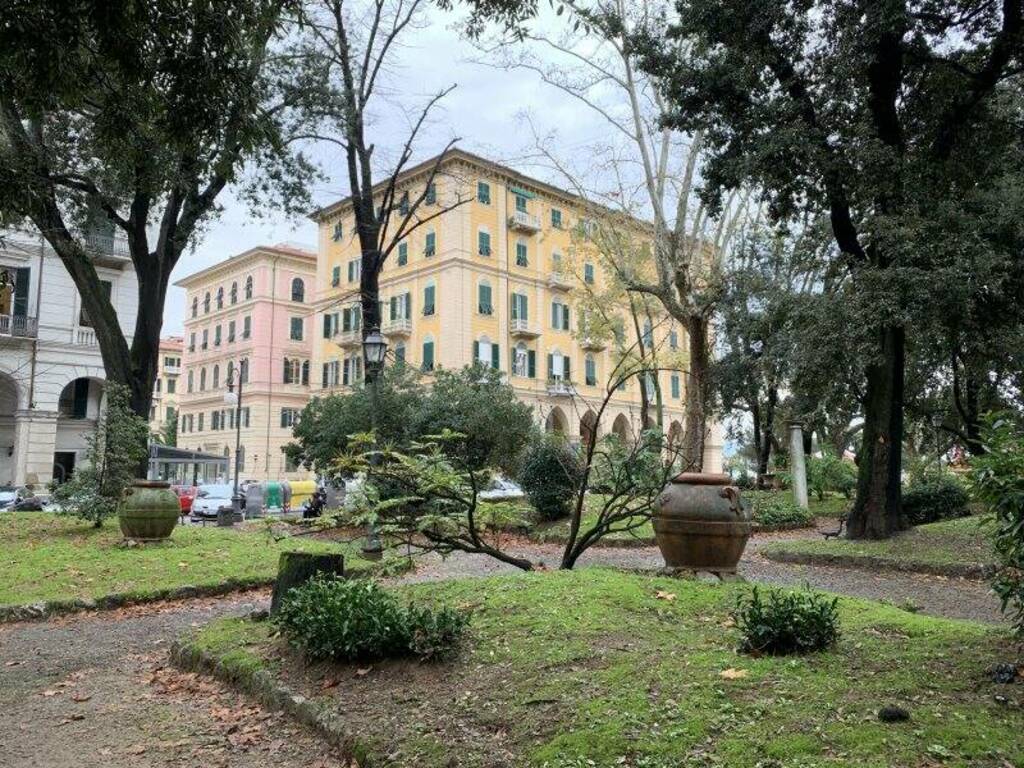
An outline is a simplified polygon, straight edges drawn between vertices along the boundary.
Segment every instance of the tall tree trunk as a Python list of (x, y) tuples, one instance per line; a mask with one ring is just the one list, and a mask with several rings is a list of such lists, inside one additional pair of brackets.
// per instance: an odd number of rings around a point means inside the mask
[(864, 413), (864, 426), (859, 461), (857, 495), (847, 523), (848, 537), (855, 539), (875, 539), (886, 538), (906, 527), (901, 507), (901, 485), (903, 420), (905, 333), (903, 328), (892, 327), (882, 330), (880, 358), (868, 368)]
[(703, 470), (703, 458), (706, 435), (707, 395), (707, 384), (709, 364), (708, 333), (708, 325), (705, 316), (694, 314), (688, 317), (686, 322), (689, 344), (689, 369), (687, 377), (684, 407), (684, 433), (682, 445), (682, 455), (683, 465), (686, 470), (698, 472)]

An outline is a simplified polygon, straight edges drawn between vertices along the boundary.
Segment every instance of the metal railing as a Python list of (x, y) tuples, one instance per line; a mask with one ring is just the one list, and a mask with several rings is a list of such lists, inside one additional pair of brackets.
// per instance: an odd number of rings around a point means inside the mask
[(541, 228), (541, 221), (539, 216), (524, 211), (514, 210), (510, 213), (508, 220), (509, 228), (538, 232)]

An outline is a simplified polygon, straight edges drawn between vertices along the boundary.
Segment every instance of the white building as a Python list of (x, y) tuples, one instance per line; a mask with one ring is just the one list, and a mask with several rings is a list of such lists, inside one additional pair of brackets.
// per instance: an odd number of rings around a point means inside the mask
[[(63, 264), (42, 237), (32, 232), (7, 230), (0, 235), (0, 272), (6, 272), (7, 287), (0, 289), (0, 484), (44, 486), (54, 479), (60, 480), (72, 472), (86, 446), (85, 437), (94, 429), (101, 406), (105, 372), (95, 334), (82, 308), (80, 296)], [(138, 307), (136, 276), (125, 243), (108, 233), (88, 238), (99, 278), (106, 284), (126, 337), (132, 335)]]

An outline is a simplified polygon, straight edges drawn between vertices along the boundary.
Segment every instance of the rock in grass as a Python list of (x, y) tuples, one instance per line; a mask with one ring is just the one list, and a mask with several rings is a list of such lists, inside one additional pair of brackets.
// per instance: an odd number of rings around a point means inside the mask
[(990, 669), (991, 677), (994, 683), (1007, 684), (1015, 682), (1019, 671), (1017, 666), (1013, 664), (1004, 662), (995, 665)]
[(882, 722), (888, 723), (903, 722), (910, 720), (910, 712), (901, 707), (890, 705), (881, 708), (878, 713), (878, 719)]

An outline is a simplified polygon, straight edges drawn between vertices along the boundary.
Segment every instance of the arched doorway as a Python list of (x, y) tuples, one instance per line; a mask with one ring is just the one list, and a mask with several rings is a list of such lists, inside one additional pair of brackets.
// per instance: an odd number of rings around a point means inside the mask
[(581, 441), (584, 447), (589, 446), (598, 436), (598, 429), (597, 416), (592, 410), (588, 410), (581, 418), (580, 423), (580, 433)]
[(568, 430), (568, 423), (564, 412), (558, 405), (552, 408), (547, 417), (544, 429), (548, 432), (555, 432), (565, 434)]
[(88, 438), (93, 432), (96, 422), (100, 417), (103, 407), (104, 381), (98, 378), (80, 377), (67, 383), (61, 392), (58, 402), (58, 416), (54, 448), (53, 477), (56, 482), (62, 482), (70, 477), (88, 444)]
[(612, 427), (612, 433), (625, 443), (631, 442), (632, 436), (629, 422), (625, 414), (620, 413), (613, 422)]

